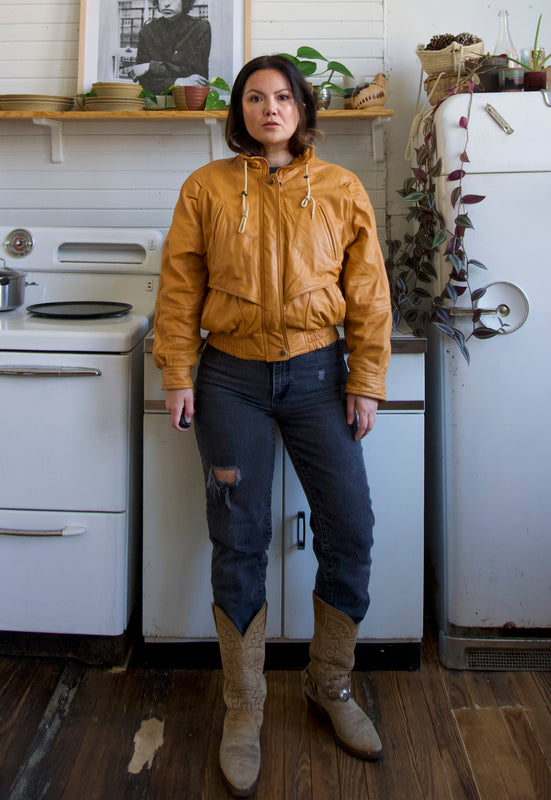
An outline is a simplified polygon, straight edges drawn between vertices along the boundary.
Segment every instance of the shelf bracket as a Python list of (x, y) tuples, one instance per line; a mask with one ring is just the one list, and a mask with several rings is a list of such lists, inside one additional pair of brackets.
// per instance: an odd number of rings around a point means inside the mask
[(50, 143), (51, 161), (54, 163), (63, 163), (62, 135), (63, 129), (62, 121), (56, 119), (39, 117), (33, 117), (33, 124), (49, 128), (50, 132)]
[(373, 150), (373, 158), (375, 162), (379, 162), (384, 161), (385, 157), (384, 136), (384, 129), (389, 120), (389, 117), (386, 116), (382, 117), (378, 117), (372, 120), (371, 123)]
[(223, 125), (225, 124), (225, 120), (221, 120), (213, 117), (205, 117), (204, 120), (205, 124), (210, 128), (211, 146), (211, 160), (217, 160), (223, 158), (223, 148), (224, 144), (223, 129)]

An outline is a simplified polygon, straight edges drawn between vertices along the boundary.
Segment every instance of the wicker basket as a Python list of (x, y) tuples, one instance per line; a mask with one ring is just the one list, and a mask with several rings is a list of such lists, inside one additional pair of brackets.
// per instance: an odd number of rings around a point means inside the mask
[[(428, 76), (424, 82), (424, 87), (429, 101), (432, 106), (445, 99), (452, 94), (465, 93), (469, 91), (469, 81), (464, 78), (458, 80), (458, 73), (441, 73), (437, 75)], [(474, 91), (484, 91), (481, 88), (475, 87)]]
[(424, 71), (429, 75), (437, 75), (441, 73), (455, 73), (459, 72), (463, 64), (467, 59), (484, 53), (484, 42), (480, 38), (475, 44), (466, 46), (453, 42), (447, 47), (437, 51), (425, 50), (417, 46), (416, 53), (422, 65)]

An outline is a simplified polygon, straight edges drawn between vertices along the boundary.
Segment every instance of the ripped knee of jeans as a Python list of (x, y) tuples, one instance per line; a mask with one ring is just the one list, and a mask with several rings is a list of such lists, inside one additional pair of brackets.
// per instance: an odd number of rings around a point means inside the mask
[(209, 473), (207, 486), (209, 490), (215, 492), (220, 496), (224, 495), (226, 505), (229, 509), (229, 493), (232, 487), (237, 486), (240, 481), (240, 475), (239, 470), (235, 467), (228, 467), (224, 468), (212, 466)]

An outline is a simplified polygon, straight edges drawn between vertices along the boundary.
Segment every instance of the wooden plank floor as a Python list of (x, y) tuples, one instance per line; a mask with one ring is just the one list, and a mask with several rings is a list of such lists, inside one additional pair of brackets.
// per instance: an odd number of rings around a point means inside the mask
[[(438, 661), (436, 637), (429, 623), (419, 672), (387, 671), (354, 673), (356, 698), (376, 722), (386, 751), (382, 762), (362, 763), (336, 748), (327, 730), (310, 716), (302, 699), (299, 671), (267, 671), (268, 694), (262, 738), (262, 774), (256, 797), (262, 800), (433, 800), (549, 800), (551, 796), (551, 672), (482, 672), (445, 670)], [(220, 778), (217, 753), (224, 710), (220, 671), (146, 667), (134, 656), (126, 668), (94, 668), (69, 659), (1, 657), (0, 662), (0, 800), (224, 800), (228, 797)]]

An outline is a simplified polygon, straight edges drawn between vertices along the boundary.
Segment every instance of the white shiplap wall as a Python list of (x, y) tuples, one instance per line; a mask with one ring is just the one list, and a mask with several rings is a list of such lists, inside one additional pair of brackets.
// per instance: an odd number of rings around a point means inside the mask
[[(120, 121), (64, 121), (63, 126), (63, 163), (51, 163), (49, 133), (28, 120), (0, 120), (0, 218), (4, 224), (49, 225), (143, 226), (168, 228), (180, 185), (189, 172), (210, 158), (210, 138), (204, 122)], [(383, 70), (384, 38), (384, 5), (382, 0), (294, 0), (251, 0), (251, 55), (295, 50), (302, 44), (311, 44), (330, 58), (344, 61), (359, 78)], [(77, 91), (79, 0), (0, 0), (0, 93), (42, 93), (74, 95)], [(374, 164), (371, 155), (371, 135), (368, 123), (331, 120), (323, 128), (328, 135), (318, 151), (321, 156), (355, 170), (370, 193), (381, 234), (384, 239), (386, 184), (386, 164)]]
[(78, 66), (78, 49), (80, 6), (80, 0), (0, 0), (0, 94), (11, 93), (32, 93), (74, 95), (76, 91), (76, 78)]

